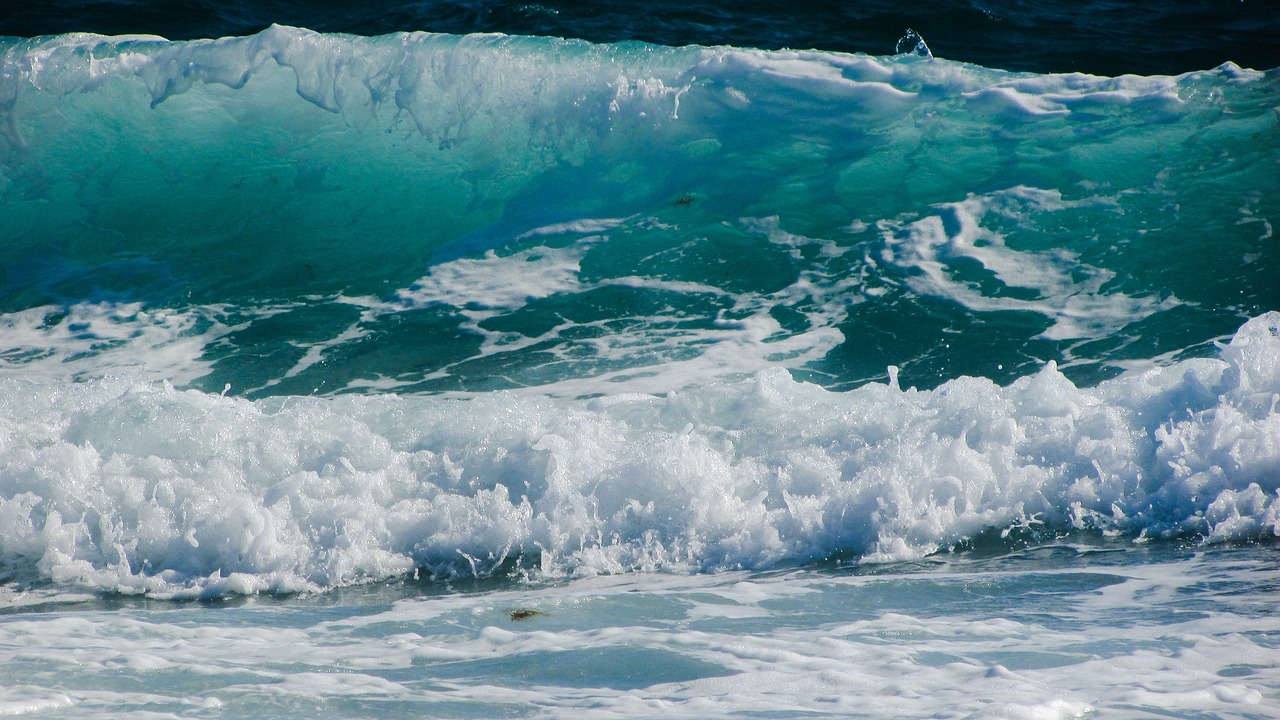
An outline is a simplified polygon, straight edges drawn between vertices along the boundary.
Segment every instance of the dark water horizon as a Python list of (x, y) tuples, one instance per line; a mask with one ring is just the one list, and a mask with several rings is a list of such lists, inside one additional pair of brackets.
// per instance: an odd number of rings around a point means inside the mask
[(177, 3), (160, 0), (86, 0), (79, 2), (18, 3), (0, 11), (0, 36), (29, 37), (79, 32), (158, 35), (173, 40), (252, 35), (273, 24), (303, 27), (320, 32), (373, 36), (402, 31), (425, 31), (454, 34), (493, 33), (574, 38), (600, 43), (636, 41), (675, 46), (692, 45), (803, 49), (889, 55), (908, 28), (922, 34), (937, 57), (1015, 71), (1122, 75), (1170, 75), (1212, 68), (1227, 62), (1262, 71), (1280, 66), (1280, 6), (1256, 0), (1196, 0), (1156, 3), (1133, 0), (1096, 0), (1074, 3), (1022, 0), (816, 2), (788, 5), (753, 0), (738, 3), (653, 0), (648, 2), (553, 0), (537, 3), (502, 0), (372, 0), (365, 2), (274, 0), (199, 0)]

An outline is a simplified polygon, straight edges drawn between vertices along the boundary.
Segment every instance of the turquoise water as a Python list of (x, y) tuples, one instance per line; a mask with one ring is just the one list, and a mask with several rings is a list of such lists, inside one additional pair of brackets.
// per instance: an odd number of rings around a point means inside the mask
[(1280, 529), (1280, 246), (1272, 230), (1280, 209), (1280, 75), (1230, 64), (1180, 75), (1102, 76), (1003, 71), (932, 56), (924, 42), (897, 56), (424, 33), (362, 37), (275, 26), (255, 35), (197, 42), (75, 34), (0, 42), (0, 658), (0, 711), (72, 716), (415, 716), (1270, 717), (1278, 712), (1275, 541)]
[[(1271, 219), (1277, 211), (1276, 77), (1229, 66), (1176, 78), (1019, 75), (927, 58), (620, 45), (529, 38), (399, 35), (367, 39), (276, 28), (250, 38), (190, 43), (72, 38), (11, 44), (4, 255), (5, 311), (17, 342), (4, 355), (25, 377), (145, 364), (179, 384), (251, 397), (381, 389), (413, 392), (480, 391), (573, 384), (554, 394), (673, 390), (780, 366), (834, 390), (853, 388), (898, 367), (903, 385), (930, 387), (965, 374), (1007, 383), (1053, 360), (1075, 381), (1089, 385), (1155, 359), (1208, 356), (1248, 318), (1280, 305)], [(641, 381), (675, 362), (690, 368), (653, 384)]]

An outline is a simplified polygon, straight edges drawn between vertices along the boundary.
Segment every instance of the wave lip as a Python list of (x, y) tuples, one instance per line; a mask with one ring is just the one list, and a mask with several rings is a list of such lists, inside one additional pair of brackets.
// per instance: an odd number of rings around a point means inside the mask
[(175, 596), (316, 590), (424, 570), (439, 575), (481, 575), (517, 567), (550, 576), (656, 570), (681, 572), (764, 567), (840, 555), (880, 562), (918, 557), (987, 533), (1088, 530), (1139, 538), (1190, 537), (1210, 542), (1273, 538), (1280, 532), (1280, 315), (1272, 312), (1247, 322), (1216, 359), (1191, 360), (1078, 389), (1051, 365), (1004, 388), (982, 378), (963, 377), (928, 392), (881, 384), (836, 394), (770, 370), (745, 383), (714, 385), (666, 396), (628, 395), (573, 402), (497, 393), (464, 401), (392, 396), (244, 400), (115, 378), (76, 384), (0, 380), (0, 559), (7, 575), (93, 589)]
[(717, 86), (748, 102), (759, 77), (835, 100), (859, 99), (889, 114), (951, 95), (978, 110), (990, 107), (1030, 119), (1043, 116), (1107, 113), (1109, 109), (1146, 108), (1155, 116), (1185, 112), (1186, 83), (1210, 74), (1236, 84), (1252, 83), (1268, 75), (1227, 62), (1215, 69), (1174, 76), (1096, 76), (1079, 73), (1055, 74), (1016, 73), (932, 58), (927, 63), (914, 56), (880, 57), (824, 51), (760, 50), (730, 47), (666, 47), (639, 43), (593, 44), (586, 41), (490, 34), (452, 35), (418, 32), (369, 37), (320, 33), (303, 28), (274, 25), (252, 36), (174, 42), (148, 35), (108, 36), (83, 33), (5, 42), (0, 60), (0, 106), (11, 132), (16, 129), (25, 94), (64, 95), (79, 91), (100, 91), (114, 79), (140, 80), (153, 108), (196, 87), (218, 85), (238, 91), (276, 67), (288, 71), (298, 97), (363, 127), (385, 109), (407, 112), (423, 134), (436, 136), (495, 119), (482, 117), (501, 108), (525, 120), (528, 112), (560, 107), (594, 111), (600, 99), (605, 110), (633, 109), (645, 115), (679, 116), (680, 98), (697, 84)]

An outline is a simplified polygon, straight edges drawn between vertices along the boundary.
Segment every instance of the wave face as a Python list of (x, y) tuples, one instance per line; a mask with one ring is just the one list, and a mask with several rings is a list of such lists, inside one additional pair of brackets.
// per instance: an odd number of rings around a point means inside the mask
[(183, 43), (79, 36), (13, 43), (5, 50), (3, 323), (12, 345), (3, 353), (6, 373), (82, 378), (141, 363), (179, 385), (258, 396), (355, 390), (474, 391), (532, 386), (569, 396), (621, 391), (661, 392), (781, 365), (834, 389), (855, 387), (898, 365), (903, 383), (927, 386), (967, 373), (1009, 382), (1054, 359), (1071, 377), (1090, 384), (1150, 358), (1181, 353), (1207, 355), (1246, 318), (1280, 306), (1272, 221), (1278, 210), (1277, 76), (1230, 67), (1173, 78), (1018, 75), (923, 58), (616, 45), (498, 36), (397, 35), (365, 39), (277, 27), (254, 37)]
[(907, 558), (986, 535), (1038, 528), (1235, 539), (1276, 535), (1277, 333), (1280, 194), (1280, 72), (1223, 67), (1174, 77), (1015, 74), (914, 54), (893, 57), (418, 33), (365, 38), (275, 26), (255, 36), (184, 42), (80, 34), (0, 42), (0, 561), (9, 572), (95, 587), (182, 594), (328, 587), (422, 568), (443, 575), (535, 566), (550, 574), (765, 566), (828, 557)]

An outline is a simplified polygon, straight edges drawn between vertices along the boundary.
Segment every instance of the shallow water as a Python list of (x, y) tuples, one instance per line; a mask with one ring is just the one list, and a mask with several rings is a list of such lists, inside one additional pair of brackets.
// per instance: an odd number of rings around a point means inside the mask
[(710, 575), (629, 575), (551, 582), (502, 580), (452, 587), (402, 580), (304, 596), (231, 598), (199, 603), (159, 602), (114, 595), (73, 598), (42, 590), (5, 594), (0, 624), (0, 651), (9, 656), (0, 707), (10, 712), (45, 711), (65, 718), (144, 713), (157, 717), (629, 717), (654, 715), (700, 717), (1201, 717), (1264, 718), (1280, 710), (1280, 673), (1276, 661), (1280, 630), (1273, 606), (1279, 577), (1275, 544), (1194, 548), (1176, 544), (1087, 540), (1043, 543), (1021, 550), (972, 550), (872, 568), (831, 564), (760, 573), (732, 572)]

